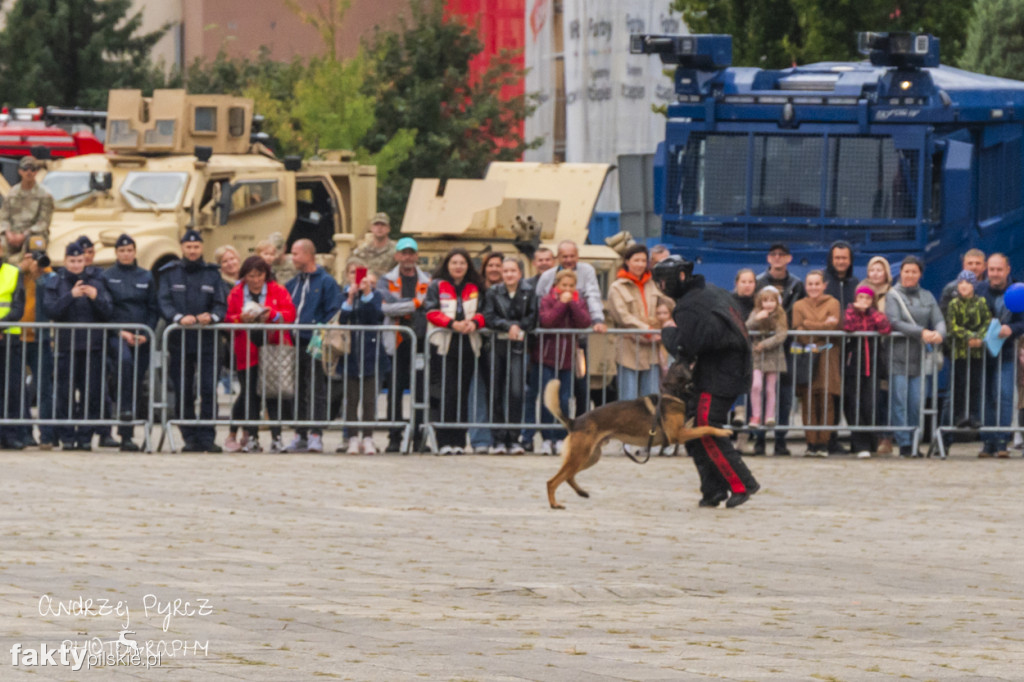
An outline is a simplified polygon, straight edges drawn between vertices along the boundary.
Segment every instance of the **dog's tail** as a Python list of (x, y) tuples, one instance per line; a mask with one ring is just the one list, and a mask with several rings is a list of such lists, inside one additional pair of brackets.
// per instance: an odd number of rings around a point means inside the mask
[(560, 382), (558, 379), (553, 379), (545, 385), (543, 400), (544, 405), (558, 421), (568, 430), (572, 431), (572, 424), (563, 414), (561, 410), (559, 398)]

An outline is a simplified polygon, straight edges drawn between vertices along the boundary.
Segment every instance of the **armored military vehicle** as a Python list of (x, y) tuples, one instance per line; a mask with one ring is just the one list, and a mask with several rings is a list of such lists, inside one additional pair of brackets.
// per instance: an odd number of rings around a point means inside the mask
[[(607, 293), (609, 283), (621, 261), (621, 253), (607, 244), (587, 244), (589, 226), (596, 202), (612, 165), (599, 163), (575, 163), (491, 162), (484, 179), (449, 179), (441, 192), (439, 179), (414, 179), (401, 229), (402, 234), (414, 237), (419, 245), (421, 265), (433, 269), (451, 248), (458, 246), (466, 249), (479, 264), (487, 254), (496, 251), (524, 258), (528, 273), (533, 269), (530, 260), (537, 247), (543, 244), (556, 253), (559, 242), (570, 240), (578, 244), (580, 260), (594, 266), (603, 292)], [(604, 335), (593, 336), (587, 352), (592, 391), (603, 389), (615, 374), (614, 340)], [(609, 239), (609, 243), (622, 244), (628, 235), (619, 234)]]
[(295, 156), (279, 160), (265, 147), (252, 139), (253, 100), (225, 95), (189, 95), (183, 90), (156, 90), (150, 99), (137, 90), (113, 90), (109, 96), (106, 153), (78, 156), (52, 162), (41, 182), (56, 198), (48, 251), (52, 261), (61, 263), (66, 244), (85, 234), (97, 245), (96, 264), (103, 267), (115, 261), (114, 245), (119, 234), (128, 233), (137, 243), (139, 265), (156, 269), (180, 253), (179, 238), (186, 228), (196, 228), (203, 234), (205, 257), (210, 261), (219, 245), (230, 244), (247, 257), (258, 242), (279, 231), (289, 245), (299, 238), (309, 238), (316, 244), (319, 260), (332, 271), (361, 239), (376, 208), (376, 168), (358, 163), (349, 152), (324, 152), (321, 160), (303, 161)]

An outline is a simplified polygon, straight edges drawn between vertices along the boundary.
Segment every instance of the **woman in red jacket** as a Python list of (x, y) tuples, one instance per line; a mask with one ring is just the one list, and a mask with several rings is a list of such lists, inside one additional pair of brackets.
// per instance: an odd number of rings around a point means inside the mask
[[(259, 255), (245, 259), (239, 274), (241, 281), (229, 292), (225, 322), (263, 324), (275, 323), (288, 324), (296, 321), (296, 309), (288, 291), (274, 280), (270, 267)], [(240, 386), (239, 394), (233, 406), (231, 416), (233, 420), (257, 420), (262, 412), (263, 398), (259, 390), (259, 363), (260, 347), (264, 345), (293, 345), (291, 334), (286, 331), (235, 330), (233, 341), (233, 349)], [(235, 438), (236, 427), (232, 426), (224, 448), (227, 452), (261, 452), (257, 426), (247, 426), (240, 441)], [(272, 451), (283, 451), (280, 426), (271, 426)], [(269, 399), (266, 404), (271, 418), (278, 416), (279, 408), (276, 399)]]
[[(446, 423), (468, 421), (470, 388), (482, 344), (478, 330), (484, 327), (482, 278), (473, 266), (467, 251), (459, 247), (451, 250), (437, 269), (428, 288), (423, 306), (429, 326), (431, 421)], [(439, 453), (445, 455), (462, 453), (466, 445), (466, 428), (442, 428), (436, 430)]]

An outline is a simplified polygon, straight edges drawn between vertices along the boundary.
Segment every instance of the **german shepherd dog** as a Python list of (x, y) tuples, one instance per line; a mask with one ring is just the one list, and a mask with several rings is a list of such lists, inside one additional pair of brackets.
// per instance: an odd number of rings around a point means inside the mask
[(729, 437), (732, 433), (728, 430), (709, 426), (694, 427), (692, 418), (686, 416), (686, 398), (692, 395), (692, 374), (686, 363), (674, 363), (662, 385), (660, 418), (655, 425), (657, 404), (651, 395), (633, 400), (619, 400), (590, 411), (570, 421), (561, 412), (558, 396), (560, 383), (557, 379), (548, 382), (544, 391), (544, 404), (552, 414), (569, 432), (563, 444), (561, 469), (546, 483), (550, 506), (554, 509), (564, 509), (555, 499), (555, 491), (562, 482), (566, 482), (582, 497), (589, 497), (588, 493), (577, 484), (574, 477), (577, 473), (595, 465), (601, 457), (601, 447), (607, 440), (616, 439), (626, 444), (647, 446), (652, 425), (656, 432), (651, 441), (652, 446), (672, 445), (707, 436)]

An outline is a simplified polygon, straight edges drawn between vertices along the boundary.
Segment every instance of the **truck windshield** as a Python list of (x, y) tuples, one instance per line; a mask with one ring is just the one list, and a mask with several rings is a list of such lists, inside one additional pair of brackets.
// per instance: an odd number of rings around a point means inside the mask
[(188, 179), (188, 173), (182, 172), (149, 172), (133, 171), (128, 174), (122, 184), (120, 190), (122, 196), (133, 209), (142, 210), (171, 210), (176, 209), (184, 194)]
[(876, 136), (828, 136), (757, 134), (708, 134), (690, 136), (687, 145), (676, 152), (679, 214), (699, 216), (736, 216), (809, 217), (848, 219), (907, 219), (915, 217), (917, 200), (918, 151), (895, 149), (891, 138)]
[(85, 171), (52, 171), (47, 173), (41, 184), (53, 195), (56, 209), (68, 209), (86, 200), (93, 193), (90, 189), (90, 173)]

